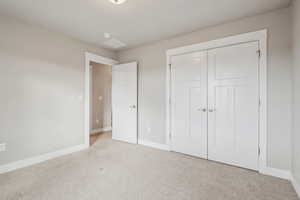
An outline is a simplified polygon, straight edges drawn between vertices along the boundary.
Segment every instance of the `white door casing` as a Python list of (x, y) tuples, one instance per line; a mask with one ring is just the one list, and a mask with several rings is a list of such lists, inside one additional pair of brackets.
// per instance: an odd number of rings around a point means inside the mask
[(208, 140), (208, 159), (254, 170), (258, 170), (259, 118), (259, 88), (258, 79), (259, 57), (258, 52), (259, 48), (258, 41), (213, 49), (208, 51)]
[(118, 61), (105, 57), (94, 54), (87, 52), (85, 52), (85, 82), (84, 101), (84, 108), (85, 106), (84, 113), (84, 145), (87, 149), (90, 145), (90, 141), (91, 123), (91, 86), (92, 88), (91, 81), (92, 77), (91, 76), (91, 70), (90, 66), (91, 62), (100, 63), (98, 64), (113, 65), (118, 64)]
[(172, 115), (171, 126), (172, 133), (171, 150), (203, 158), (207, 158), (207, 52), (196, 52), (172, 57), (171, 64), (172, 62), (171, 73), (171, 111)]
[(138, 110), (137, 99), (137, 62), (133, 62), (131, 63), (114, 65), (112, 69), (112, 124), (112, 138), (118, 140), (131, 143), (137, 144), (137, 114)]
[[(171, 64), (172, 57), (185, 54), (188, 54), (192, 52), (209, 51), (218, 48), (233, 46), (238, 44), (242, 44), (254, 42), (257, 42), (259, 51), (257, 55), (259, 57), (258, 62), (258, 71), (257, 69), (258, 77), (258, 97), (259, 101), (258, 112), (258, 143), (256, 152), (259, 151), (257, 168), (260, 173), (265, 174), (269, 174), (269, 168), (267, 162), (267, 30), (266, 29), (227, 37), (209, 41), (176, 48), (167, 50), (166, 53), (167, 57), (166, 74), (166, 118), (166, 142), (170, 150), (172, 150), (172, 142), (173, 136), (171, 123), (172, 119), (171, 104), (171, 70), (169, 65)], [(213, 110), (213, 107), (209, 108)]]
[[(257, 170), (262, 173), (266, 173), (267, 165), (267, 102), (267, 30), (252, 32), (192, 45), (168, 50), (167, 53), (167, 79), (166, 83), (167, 89), (167, 110), (166, 125), (167, 143), (172, 151), (174, 135), (173, 126), (173, 103), (173, 78), (172, 72), (174, 64), (174, 57), (200, 52), (207, 52), (208, 60), (208, 67), (207, 71), (208, 75), (207, 87), (208, 109), (207, 150), (207, 155), (208, 159), (222, 162), (246, 168)], [(218, 145), (216, 155), (216, 150), (209, 146), (209, 141), (213, 141), (211, 136), (220, 136), (220, 133), (216, 135), (212, 128), (218, 126), (224, 129), (228, 136), (221, 135), (225, 137), (225, 140), (220, 137), (215, 141), (223, 141), (222, 145)], [(240, 143), (241, 136), (247, 139)], [(248, 129), (242, 132), (240, 131), (244, 126)], [(225, 122), (220, 125), (215, 125), (220, 121)], [(214, 88), (215, 92), (210, 92), (210, 88)], [(241, 61), (246, 62), (241, 68)], [(250, 112), (247, 116), (244, 112), (248, 113), (247, 108)], [(172, 70), (168, 67), (172, 63)], [(237, 145), (233, 142), (237, 142), (242, 145)], [(240, 66), (235, 69), (231, 67)], [(219, 50), (223, 48), (224, 52)], [(221, 62), (225, 67), (220, 65)], [(221, 120), (223, 118), (227, 121)], [(222, 151), (218, 156), (217, 154)]]

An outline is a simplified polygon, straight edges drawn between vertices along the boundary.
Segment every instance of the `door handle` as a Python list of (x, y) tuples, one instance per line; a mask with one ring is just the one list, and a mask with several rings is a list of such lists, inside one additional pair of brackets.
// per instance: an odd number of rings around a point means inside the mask
[(207, 111), (211, 112), (215, 112), (217, 110), (214, 108), (212, 108)]
[(137, 107), (134, 105), (128, 106), (132, 109), (135, 109)]
[(198, 108), (197, 110), (199, 111), (206, 112), (208, 110), (205, 108)]

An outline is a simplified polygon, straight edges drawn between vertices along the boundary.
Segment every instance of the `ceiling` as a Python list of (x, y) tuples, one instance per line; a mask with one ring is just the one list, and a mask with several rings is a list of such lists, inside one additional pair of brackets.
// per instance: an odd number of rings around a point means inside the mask
[(288, 6), (291, 0), (128, 0), (123, 4), (119, 5), (115, 5), (106, 0), (0, 0), (0, 14), (14, 17), (33, 24), (41, 25), (50, 30), (58, 31), (92, 44), (102, 47), (106, 39), (102, 36), (105, 32), (109, 33), (115, 38), (127, 44), (126, 48), (128, 48), (189, 32), (205, 27), (253, 15)]

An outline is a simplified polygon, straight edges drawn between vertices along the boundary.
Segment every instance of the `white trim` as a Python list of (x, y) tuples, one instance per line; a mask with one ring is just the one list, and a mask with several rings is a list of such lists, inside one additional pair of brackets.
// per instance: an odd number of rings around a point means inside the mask
[(171, 92), (170, 94), (171, 88), (171, 71), (170, 67), (171, 63), (171, 58), (172, 54), (168, 51), (167, 52), (167, 58), (166, 79), (166, 146), (167, 144), (170, 150), (172, 149), (171, 146), (170, 138), (171, 132), (171, 126), (170, 128), (171, 123), (171, 119), (170, 118), (171, 114), (170, 110), (171, 111), (170, 105), (171, 99)]
[(111, 65), (119, 64), (118, 63), (118, 61), (87, 52), (85, 52), (85, 87), (84, 85), (85, 93), (84, 99), (85, 101), (85, 112), (84, 121), (85, 127), (84, 131), (85, 139), (85, 144), (86, 146), (90, 146), (90, 121), (90, 63), (91, 61), (94, 62), (102, 64)]
[(105, 57), (94, 54), (87, 52), (85, 52), (85, 57), (87, 61), (88, 59), (90, 63), (90, 61), (106, 65), (114, 65), (119, 63), (119, 62), (110, 58)]
[(91, 131), (91, 135), (94, 134), (104, 132), (111, 131), (112, 129), (112, 127), (103, 127), (105, 128), (94, 129)]
[(6, 173), (11, 171), (26, 167), (36, 164), (55, 158), (72, 153), (84, 150), (88, 148), (89, 147), (84, 144), (83, 144), (60, 150), (55, 152), (47, 153), (46, 154), (30, 158), (14, 162), (0, 166), (0, 174)]
[(292, 174), (291, 178), (291, 182), (299, 198), (300, 198), (300, 185), (294, 176)]
[(161, 144), (148, 141), (144, 140), (138, 140), (138, 144), (140, 145), (144, 145), (145, 146), (154, 148), (166, 151), (169, 151), (169, 149), (168, 145), (164, 144)]
[(259, 172), (265, 175), (267, 175), (275, 177), (284, 179), (289, 180), (291, 180), (291, 175), (290, 171), (286, 170), (279, 169), (275, 168), (267, 167), (268, 168), (264, 168)]
[(170, 128), (170, 115), (171, 117), (170, 108), (170, 82), (170, 71), (169, 64), (171, 64), (171, 57), (177, 55), (198, 51), (203, 51), (220, 47), (224, 46), (228, 46), (240, 43), (244, 43), (254, 41), (258, 41), (261, 53), (260, 65), (259, 70), (259, 78), (260, 86), (259, 91), (260, 93), (261, 107), (259, 115), (259, 134), (260, 132), (259, 141), (260, 152), (259, 161), (259, 172), (262, 173), (263, 169), (267, 168), (267, 29), (259, 31), (241, 34), (237, 35), (214, 40), (197, 44), (167, 50), (166, 55), (167, 55), (166, 78), (166, 114), (166, 142), (171, 150), (171, 144), (169, 140)]

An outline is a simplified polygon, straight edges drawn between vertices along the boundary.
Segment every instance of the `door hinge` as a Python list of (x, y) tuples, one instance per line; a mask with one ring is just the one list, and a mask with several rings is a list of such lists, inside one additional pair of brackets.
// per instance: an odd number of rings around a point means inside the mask
[(172, 66), (173, 65), (169, 64), (169, 68), (171, 71)]
[(173, 139), (172, 138), (172, 135), (170, 131), (169, 136), (169, 140)]
[(261, 50), (257, 50), (258, 57), (260, 58), (261, 56)]
[(258, 147), (258, 156), (260, 156), (260, 147)]

